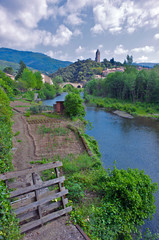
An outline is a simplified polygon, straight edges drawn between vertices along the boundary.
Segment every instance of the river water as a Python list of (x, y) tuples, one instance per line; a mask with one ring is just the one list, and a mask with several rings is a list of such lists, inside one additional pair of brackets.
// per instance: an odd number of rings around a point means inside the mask
[[(93, 136), (97, 140), (102, 157), (103, 166), (106, 168), (112, 168), (115, 160), (117, 168), (121, 169), (134, 168), (143, 169), (151, 178), (153, 182), (157, 182), (159, 185), (159, 122), (157, 121), (144, 118), (140, 118), (128, 119), (122, 118), (114, 114), (107, 112), (103, 109), (90, 106), (86, 105), (86, 120), (88, 120), (92, 123), (93, 127), (91, 130), (87, 129), (86, 132), (88, 135)], [(155, 196), (157, 210), (152, 221), (147, 221), (144, 228), (149, 227), (152, 232), (159, 233), (159, 190)], [(53, 105), (57, 101), (65, 100), (64, 99), (67, 93), (63, 93), (62, 95), (52, 100), (43, 101), (43, 105)]]

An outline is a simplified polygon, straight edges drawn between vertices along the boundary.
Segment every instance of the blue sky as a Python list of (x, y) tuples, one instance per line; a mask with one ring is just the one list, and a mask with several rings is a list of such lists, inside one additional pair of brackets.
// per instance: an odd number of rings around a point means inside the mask
[(0, 0), (0, 47), (6, 47), (21, 50), (25, 50), (44, 53), (54, 58), (62, 60), (75, 61), (79, 59), (95, 58), (95, 52), (97, 48), (101, 50), (101, 60), (105, 58), (109, 59), (114, 57), (116, 61), (123, 62), (127, 54), (132, 55), (135, 62), (159, 62), (159, 0)]

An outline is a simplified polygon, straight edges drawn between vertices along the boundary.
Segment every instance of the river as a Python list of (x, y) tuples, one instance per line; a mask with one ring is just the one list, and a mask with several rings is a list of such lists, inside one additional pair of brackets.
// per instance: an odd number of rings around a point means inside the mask
[[(153, 182), (157, 182), (159, 185), (159, 122), (149, 119), (144, 118), (140, 118), (128, 119), (122, 118), (114, 114), (107, 112), (103, 109), (90, 106), (86, 105), (86, 120), (88, 120), (92, 123), (93, 127), (91, 130), (87, 129), (86, 132), (88, 135), (93, 136), (97, 140), (102, 157), (103, 166), (106, 168), (112, 168), (115, 160), (117, 168), (121, 169), (134, 168), (143, 169), (151, 178)], [(157, 210), (152, 221), (147, 221), (144, 228), (149, 227), (152, 232), (159, 233), (159, 190), (155, 196), (156, 200), (156, 204)], [(64, 99), (67, 93), (63, 93), (62, 95), (52, 100), (43, 101), (43, 105), (53, 105), (57, 101), (65, 100)]]

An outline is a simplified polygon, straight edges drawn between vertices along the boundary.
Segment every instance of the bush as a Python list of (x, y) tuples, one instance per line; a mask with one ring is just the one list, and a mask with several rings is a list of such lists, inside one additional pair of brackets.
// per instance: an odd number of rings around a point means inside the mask
[(26, 98), (28, 100), (34, 100), (34, 95), (35, 95), (33, 91), (27, 91), (27, 92), (23, 94), (23, 98)]
[(85, 112), (84, 108), (83, 101), (81, 98), (80, 94), (76, 93), (70, 93), (65, 97), (64, 106), (65, 112), (70, 118), (77, 117), (83, 117), (85, 116)]
[[(11, 125), (11, 121), (10, 119), (12, 114), (11, 109), (9, 106), (9, 99), (2, 89), (0, 87), (0, 141), (0, 173), (3, 173), (12, 170), (13, 166), (12, 165), (11, 151), (12, 147), (12, 136)], [(5, 185), (3, 181), (0, 181), (0, 239), (7, 240), (16, 240), (20, 239), (20, 234), (17, 220), (16, 220), (15, 216), (12, 212), (9, 200), (8, 201), (9, 194)]]
[(66, 189), (67, 187), (69, 192), (68, 196), (69, 200), (71, 200), (75, 202), (80, 202), (84, 196), (84, 193), (82, 185), (80, 183), (73, 181), (66, 181)]

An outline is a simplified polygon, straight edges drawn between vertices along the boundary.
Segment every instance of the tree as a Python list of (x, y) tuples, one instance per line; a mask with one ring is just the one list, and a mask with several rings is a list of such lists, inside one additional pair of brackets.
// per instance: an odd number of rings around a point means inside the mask
[(77, 117), (83, 117), (85, 116), (85, 112), (83, 102), (79, 93), (69, 93), (65, 98), (64, 104), (65, 112), (70, 118)]
[(41, 89), (41, 88), (43, 85), (41, 73), (38, 71), (34, 73), (36, 85), (36, 89), (39, 89), (37, 90)]
[(113, 57), (111, 60), (110, 58), (110, 63), (113, 65), (115, 65), (115, 62)]
[(133, 56), (131, 55), (132, 56), (127, 55), (127, 64), (130, 65), (133, 63)]
[(20, 63), (19, 62), (20, 67), (17, 74), (15, 78), (16, 80), (20, 78), (21, 78), (23, 71), (26, 67), (25, 63), (21, 60)]
[(8, 74), (11, 74), (11, 76), (14, 72), (13, 68), (11, 67), (7, 67), (3, 69), (3, 73), (4, 72)]
[(23, 71), (22, 76), (22, 80), (26, 82), (27, 86), (27, 88), (33, 88), (33, 90), (36, 86), (36, 77), (31, 70), (30, 72), (28, 68), (25, 68)]
[[(90, 217), (90, 221), (93, 225), (92, 229), (94, 229), (94, 235), (101, 239), (118, 239), (124, 240), (133, 239), (132, 236), (133, 234), (137, 234), (141, 237), (140, 229), (146, 219), (152, 218), (152, 217), (156, 210), (155, 202), (155, 198), (153, 195), (157, 190), (157, 183), (152, 183), (151, 178), (145, 174), (143, 170), (134, 169), (120, 170), (115, 167), (111, 172), (110, 168), (107, 172), (97, 174), (94, 180), (99, 183), (100, 188), (98, 190), (100, 194), (102, 199), (102, 203), (100, 207), (94, 208), (93, 213), (94, 214)], [(98, 228), (95, 227), (98, 226)]]
[(52, 81), (55, 85), (56, 82), (58, 84), (63, 83), (63, 78), (60, 76), (56, 76), (56, 77), (52, 79)]

